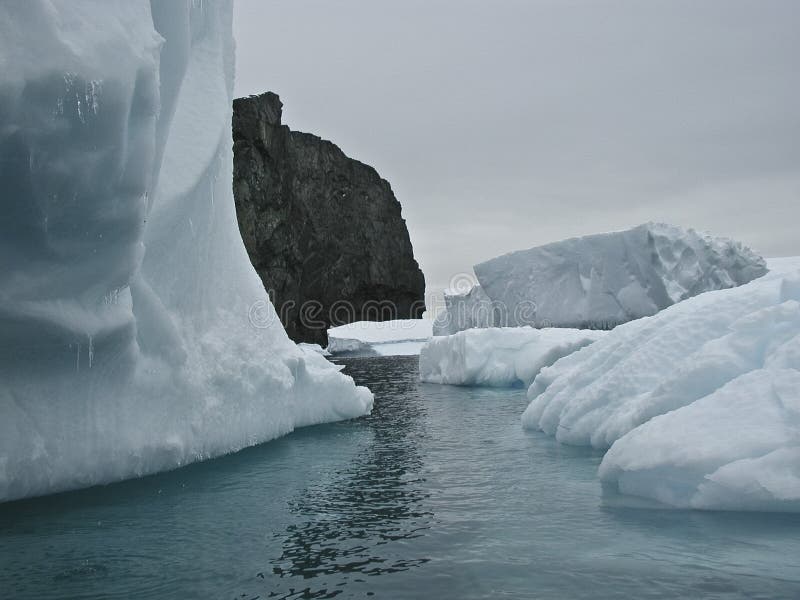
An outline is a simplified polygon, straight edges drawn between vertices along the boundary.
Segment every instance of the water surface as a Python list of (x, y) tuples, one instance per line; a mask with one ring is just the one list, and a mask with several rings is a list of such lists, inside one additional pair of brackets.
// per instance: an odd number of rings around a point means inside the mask
[(605, 506), (596, 472), (602, 454), (590, 449), (562, 446), (544, 434), (522, 430), (519, 418), (527, 403), (523, 391), (452, 387), (418, 383), (415, 357), (347, 359), (347, 371), (376, 393), (375, 411), (365, 419), (301, 429), (289, 436), (231, 456), (139, 480), (0, 506), (0, 598), (72, 599), (105, 598), (419, 598), (800, 598), (800, 515), (712, 513)]

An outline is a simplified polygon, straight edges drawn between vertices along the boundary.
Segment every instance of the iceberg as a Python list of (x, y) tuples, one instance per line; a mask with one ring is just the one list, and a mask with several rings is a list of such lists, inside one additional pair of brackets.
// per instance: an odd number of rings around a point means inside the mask
[(726, 238), (714, 237), (667, 224), (647, 223), (625, 231), (599, 234), (569, 239), (526, 250), (509, 253), (474, 266), (479, 285), (464, 294), (445, 294), (445, 309), (437, 318), (434, 335), (447, 335), (473, 327), (519, 326), (608, 329), (625, 322), (654, 314), (667, 307), (703, 292), (734, 287), (766, 274), (765, 261), (740, 243)]
[(329, 343), (326, 351), (332, 355), (363, 356), (391, 356), (418, 355), (422, 347), (432, 336), (432, 321), (428, 319), (398, 319), (378, 322), (368, 321), (359, 321), (327, 329)]
[(750, 371), (732, 380), (714, 392), (681, 409), (655, 417), (618, 440), (605, 455), (599, 471), (601, 480), (612, 492), (647, 498), (663, 504), (682, 508), (735, 510), (800, 511), (800, 372), (796, 369), (773, 368)]
[(304, 351), (289, 340), (246, 254), (237, 226), (232, 195), (231, 111), (234, 57), (231, 2), (33, 0), (0, 4), (0, 265), (0, 501), (88, 486), (147, 474), (230, 452), (283, 435), (300, 426), (363, 415), (371, 411), (373, 396), (317, 353)]
[(667, 308), (656, 315), (618, 326), (602, 339), (542, 370), (528, 390), (530, 404), (522, 416), (524, 427), (542, 429), (564, 443), (609, 448), (601, 464), (600, 474), (606, 488), (673, 506), (712, 509), (800, 510), (800, 317), (800, 259), (771, 260), (769, 274), (740, 287), (704, 293)]
[(466, 292), (444, 291), (444, 308), (434, 320), (432, 332), (434, 336), (444, 336), (451, 335), (463, 330), (474, 328), (484, 328), (503, 325), (495, 322), (495, 307), (480, 285), (475, 285)]
[(475, 386), (518, 387), (530, 385), (541, 369), (603, 337), (607, 332), (594, 330), (560, 329), (556, 328), (540, 329), (522, 327), (518, 328), (497, 328), (471, 329), (448, 336), (433, 337), (421, 350), (419, 365), (420, 379), (424, 382), (443, 384)]

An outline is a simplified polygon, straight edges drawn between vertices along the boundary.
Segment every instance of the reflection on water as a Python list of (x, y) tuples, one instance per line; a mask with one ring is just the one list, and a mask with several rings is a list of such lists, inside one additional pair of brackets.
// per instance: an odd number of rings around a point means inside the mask
[[(331, 479), (306, 488), (300, 496), (289, 503), (290, 511), (304, 521), (287, 527), (282, 544), (284, 552), (273, 563), (273, 573), (280, 576), (309, 578), (337, 573), (345, 579), (358, 574), (370, 576), (402, 571), (427, 562), (427, 557), (393, 557), (383, 548), (387, 543), (419, 537), (432, 525), (433, 513), (423, 505), (429, 494), (425, 491), (419, 440), (425, 436), (425, 405), (412, 391), (418, 386), (408, 375), (408, 369), (398, 369), (397, 360), (406, 364), (410, 359), (362, 359), (353, 362), (348, 373), (363, 381), (368, 371), (376, 399), (374, 412), (363, 421), (373, 431), (373, 443), (345, 469), (335, 473)], [(404, 398), (406, 402), (392, 402), (390, 398)]]
[(419, 384), (415, 357), (344, 359), (348, 372), (376, 393), (374, 414), (366, 418), (308, 428), (243, 452), (152, 477), (55, 496), (0, 505), (0, 599), (144, 599), (385, 598), (528, 598), (553, 599), (638, 598), (800, 599), (800, 516), (640, 509), (614, 505), (603, 497), (596, 470), (603, 453), (591, 449), (563, 446), (544, 434), (522, 430), (519, 418), (527, 403), (524, 390), (479, 389)]

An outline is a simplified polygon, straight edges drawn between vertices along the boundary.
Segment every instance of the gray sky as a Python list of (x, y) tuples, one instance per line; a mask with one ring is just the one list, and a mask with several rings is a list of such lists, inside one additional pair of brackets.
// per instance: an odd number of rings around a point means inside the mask
[(800, 255), (800, 1), (685, 1), (453, 0), (340, 0), (333, 2), (297, 0), (236, 0), (234, 30), (237, 41), (237, 96), (274, 90), (284, 101), (284, 123), (332, 140), (350, 156), (374, 166), (390, 183), (403, 206), (416, 256), (426, 276), (429, 294), (447, 287), (452, 277), (493, 256), (567, 237), (624, 228), (649, 220), (666, 221), (740, 239), (765, 256)]

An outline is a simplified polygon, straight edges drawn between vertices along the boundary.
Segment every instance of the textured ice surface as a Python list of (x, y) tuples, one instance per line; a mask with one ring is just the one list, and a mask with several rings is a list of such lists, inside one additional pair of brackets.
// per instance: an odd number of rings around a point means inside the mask
[(601, 463), (600, 476), (605, 483), (621, 493), (649, 498), (671, 506), (699, 508), (800, 511), (800, 373), (796, 368), (786, 369), (757, 369), (736, 377), (714, 392), (681, 409), (656, 417), (625, 435), (612, 446)]
[(472, 328), (483, 328), (495, 326), (495, 320), (494, 307), (490, 299), (479, 285), (475, 285), (468, 291), (464, 293), (449, 292), (445, 291), (444, 296), (445, 307), (443, 311), (438, 315), (433, 324), (432, 334), (436, 336), (442, 336), (451, 335), (460, 331)]
[(474, 270), (483, 290), (493, 303), (505, 310), (501, 324), (512, 326), (529, 325), (538, 326), (608, 328), (644, 316), (651, 315), (677, 302), (706, 291), (733, 287), (747, 282), (766, 273), (764, 261), (739, 243), (725, 238), (715, 238), (671, 225), (648, 223), (629, 230), (570, 239), (504, 255), (474, 266)]
[(419, 368), (421, 380), (426, 382), (459, 385), (476, 385), (506, 387), (529, 385), (541, 369), (552, 364), (557, 360), (580, 349), (605, 335), (605, 331), (549, 328), (545, 329), (521, 328), (497, 328), (471, 329), (448, 336), (434, 337), (421, 350)]
[(432, 336), (432, 321), (428, 319), (400, 319), (380, 322), (360, 321), (332, 328), (327, 331), (329, 341), (327, 349), (331, 354), (395, 356), (402, 355), (417, 355), (424, 344)]
[(297, 426), (362, 415), (370, 410), (373, 396), (317, 354), (303, 351), (287, 338), (248, 259), (238, 232), (231, 191), (232, 167), (230, 130), (233, 51), (230, 2), (114, 1), (30, 0), (0, 4), (0, 287), (0, 501), (143, 475), (232, 451), (285, 434)]
[(308, 352), (314, 352), (320, 354), (324, 356), (329, 356), (330, 354), (326, 349), (321, 346), (317, 344), (307, 343), (297, 343), (298, 347), (302, 350)]
[(771, 273), (742, 287), (705, 293), (668, 308), (654, 316), (621, 325), (594, 344), (543, 369), (529, 389), (530, 404), (523, 416), (523, 425), (553, 434), (562, 442), (611, 448), (599, 469), (604, 483), (612, 489), (681, 507), (800, 510), (800, 374), (800, 259), (770, 261)]

